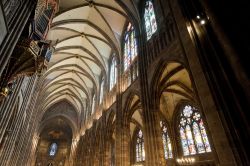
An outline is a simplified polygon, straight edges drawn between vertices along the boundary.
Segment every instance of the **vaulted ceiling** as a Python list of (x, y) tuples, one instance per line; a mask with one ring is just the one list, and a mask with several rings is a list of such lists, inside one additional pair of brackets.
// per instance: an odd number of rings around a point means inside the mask
[(99, 94), (100, 84), (101, 77), (108, 78), (108, 64), (110, 56), (115, 55), (119, 60), (121, 55), (121, 38), (124, 27), (128, 21), (137, 20), (138, 18), (136, 7), (136, 2), (129, 0), (74, 0), (59, 0), (59, 10), (53, 20), (47, 36), (47, 40), (51, 40), (55, 49), (53, 54), (49, 63), (48, 69), (42, 78), (42, 86), (40, 100), (43, 110), (47, 110), (50, 106), (63, 100), (67, 100), (76, 108), (79, 115), (83, 114), (82, 112), (87, 110), (90, 105), (93, 93)]

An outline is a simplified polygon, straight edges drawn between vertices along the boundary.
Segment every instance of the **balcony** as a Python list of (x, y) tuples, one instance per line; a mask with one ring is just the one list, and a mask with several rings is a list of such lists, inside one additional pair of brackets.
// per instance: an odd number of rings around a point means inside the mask
[(7, 65), (0, 79), (0, 89), (1, 87), (0, 95), (0, 99), (7, 96), (12, 90), (13, 88), (13, 82), (18, 78), (24, 76), (30, 76), (36, 73), (37, 74), (42, 74), (47, 68), (48, 63), (50, 59), (51, 53), (52, 55), (52, 50), (49, 43), (38, 41), (40, 42), (36, 41), (26, 38), (20, 38), (20, 39), (17, 44)]

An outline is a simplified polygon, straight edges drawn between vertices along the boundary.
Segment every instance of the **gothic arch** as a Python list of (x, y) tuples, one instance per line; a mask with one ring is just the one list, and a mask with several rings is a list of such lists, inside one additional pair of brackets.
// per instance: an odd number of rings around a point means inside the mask
[(150, 82), (150, 89), (152, 96), (154, 96), (155, 101), (154, 102), (154, 103), (158, 103), (159, 101), (159, 94), (161, 90), (159, 89), (162, 89), (158, 87), (160, 87), (161, 79), (162, 75), (164, 74), (164, 70), (168, 67), (168, 65), (173, 63), (177, 63), (184, 68), (185, 68), (185, 65), (182, 63), (178, 61), (174, 60), (170, 60), (169, 58), (165, 59), (162, 58), (157, 65), (157, 67), (154, 71), (152, 78), (152, 80)]
[[(130, 148), (132, 149), (130, 150), (130, 161), (133, 164), (133, 163), (138, 163), (138, 162), (141, 163), (145, 161), (145, 144), (144, 145), (145, 135), (144, 135), (144, 132), (142, 126), (136, 126), (135, 129), (133, 131), (132, 135), (131, 135), (131, 143), (130, 143)], [(139, 132), (142, 132), (142, 139), (141, 140), (143, 140), (142, 144), (141, 144), (141, 142), (139, 144), (143, 145), (143, 147), (141, 145), (140, 148), (143, 149), (141, 151), (142, 156), (139, 157), (142, 157), (142, 158), (141, 158), (142, 160), (141, 161), (137, 161), (136, 157), (137, 158), (137, 154), (138, 153), (136, 149), (137, 148), (137, 144), (138, 144), (137, 139), (138, 139), (138, 134), (139, 134)], [(143, 156), (143, 152), (144, 152), (144, 159), (142, 159), (143, 157), (142, 156)]]
[[(188, 106), (195, 107), (198, 111), (201, 116), (202, 121), (203, 121), (206, 133), (206, 135), (207, 135), (211, 150), (214, 151), (213, 140), (210, 133), (207, 122), (206, 117), (199, 104), (193, 102), (188, 100), (181, 100), (177, 105), (174, 112), (172, 124), (173, 128), (172, 126), (174, 133), (173, 131), (173, 136), (175, 139), (176, 152), (178, 156), (183, 156), (182, 148), (181, 143), (180, 132), (179, 130), (180, 116), (185, 106)], [(202, 158), (204, 158), (208, 157), (211, 161), (207, 161), (210, 162), (214, 160), (214, 159), (211, 154), (206, 152), (207, 153), (203, 153), (199, 154), (199, 153), (193, 155), (196, 156), (205, 156)], [(194, 137), (193, 139), (195, 139)]]
[(77, 127), (73, 121), (68, 117), (62, 114), (60, 115), (54, 115), (43, 121), (41, 123), (38, 129), (37, 133), (40, 134), (41, 134), (44, 128), (48, 123), (53, 122), (54, 119), (57, 118), (61, 118), (68, 123), (68, 124), (71, 128), (72, 132), (72, 138), (75, 138), (77, 134)]
[[(185, 99), (185, 100), (189, 100), (195, 103), (197, 99), (196, 100), (196, 95), (193, 89), (193, 86), (189, 72), (185, 67), (184, 65), (178, 62), (174, 61), (166, 62), (160, 62), (157, 69), (156, 69), (151, 82), (150, 87), (151, 93), (153, 97), (153, 107), (162, 112), (166, 118), (170, 121), (172, 120), (172, 116), (175, 109), (175, 107), (179, 101)], [(167, 110), (169, 112), (163, 112)]]
[(62, 116), (68, 119), (73, 124), (72, 129), (73, 131), (77, 131), (80, 127), (82, 125), (80, 119), (80, 115), (76, 108), (74, 104), (73, 104), (69, 101), (66, 99), (61, 99), (56, 103), (51, 106), (47, 109), (43, 111), (40, 115), (41, 121), (42, 122), (46, 121), (49, 117), (49, 120), (51, 117)]
[(75, 110), (77, 110), (77, 109), (75, 105), (70, 101), (66, 99), (61, 99), (59, 100), (55, 103), (46, 109), (41, 116), (43, 117), (46, 113), (48, 111), (49, 111), (61, 103), (65, 102), (68, 103), (69, 103), (69, 105), (73, 107), (76, 114), (77, 114), (77, 118), (79, 116), (79, 112)]
[(129, 124), (129, 122), (134, 112), (139, 109), (142, 109), (141, 104), (140, 98), (138, 94), (140, 93), (132, 92), (134, 93), (131, 93), (129, 94), (125, 103), (124, 110), (124, 120), (125, 124)]
[[(77, 137), (77, 131), (76, 127), (71, 120), (66, 116), (62, 114), (63, 115), (53, 115), (41, 122), (37, 132), (38, 138), (39, 138), (38, 143), (36, 147), (36, 161), (37, 165), (39, 163), (43, 165), (50, 161), (54, 162), (55, 164), (64, 163), (68, 162), (68, 158), (66, 158), (67, 156), (72, 155), (71, 152), (71, 148), (75, 138)], [(49, 154), (50, 150), (49, 150), (52, 143), (56, 143), (57, 145), (57, 152), (52, 156)]]
[(115, 117), (116, 119), (115, 115), (116, 116), (115, 112), (116, 114), (115, 110), (111, 109), (108, 115), (107, 116), (106, 126), (107, 130), (106, 132), (108, 133), (106, 135), (107, 139), (113, 138), (112, 137), (114, 133), (115, 127), (115, 119), (116, 121)]

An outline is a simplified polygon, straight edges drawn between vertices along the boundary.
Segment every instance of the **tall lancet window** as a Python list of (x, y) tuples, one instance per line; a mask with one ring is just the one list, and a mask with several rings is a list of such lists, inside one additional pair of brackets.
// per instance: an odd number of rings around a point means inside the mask
[(92, 100), (91, 112), (91, 116), (94, 112), (95, 110), (95, 104), (96, 100), (95, 95), (94, 93)]
[(57, 144), (56, 143), (52, 143), (49, 150), (49, 156), (51, 156), (52, 157), (56, 155), (57, 149)]
[(136, 57), (137, 57), (138, 52), (137, 47), (137, 43), (135, 35), (135, 31), (134, 28), (130, 22), (127, 27), (126, 31), (124, 35), (124, 71), (126, 71), (130, 66), (135, 58)]
[(114, 87), (117, 81), (117, 64), (116, 59), (117, 58), (113, 57), (111, 62), (110, 71), (110, 90)]
[(136, 162), (140, 162), (145, 160), (145, 156), (144, 141), (143, 134), (141, 130), (140, 129), (137, 133), (136, 138), (136, 150), (135, 148), (136, 156)]
[(211, 149), (206, 130), (201, 115), (197, 109), (189, 105), (186, 105), (182, 111), (180, 117), (179, 129), (182, 147), (184, 156), (198, 154), (202, 153), (211, 152)]
[(100, 87), (100, 98), (99, 103), (101, 104), (103, 99), (104, 93), (104, 79), (102, 79)]
[(165, 159), (172, 158), (173, 158), (172, 149), (172, 147), (170, 139), (167, 128), (167, 125), (165, 121), (160, 121), (160, 124), (162, 132), (162, 139), (163, 143), (164, 155)]
[(147, 37), (147, 39), (148, 41), (157, 30), (157, 26), (155, 14), (153, 4), (151, 0), (147, 0), (146, 2), (145, 9), (144, 18), (146, 31)]

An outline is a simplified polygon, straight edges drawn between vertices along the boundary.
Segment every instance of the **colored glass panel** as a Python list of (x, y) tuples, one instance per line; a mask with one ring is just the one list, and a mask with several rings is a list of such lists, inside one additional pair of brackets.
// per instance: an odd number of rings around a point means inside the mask
[(110, 90), (113, 88), (116, 83), (117, 77), (116, 79), (117, 75), (117, 72), (116, 59), (113, 57), (111, 64), (110, 71)]
[(136, 143), (136, 150), (135, 148), (136, 152), (136, 162), (144, 161), (145, 160), (145, 156), (144, 143), (143, 135), (141, 130), (139, 130), (137, 134)]
[(201, 119), (199, 124), (200, 128), (203, 141), (205, 146), (206, 152), (211, 152), (211, 149), (208, 139), (204, 125), (202, 119)]
[(167, 138), (168, 152), (168, 158), (173, 158), (172, 147), (169, 136)]
[(123, 52), (124, 60), (124, 71), (126, 71), (130, 66), (137, 55), (137, 43), (135, 35), (135, 31), (134, 28), (131, 23), (129, 23), (126, 30), (124, 37), (124, 54)]
[(190, 154), (196, 154), (196, 150), (194, 144), (194, 142), (190, 126), (188, 125), (187, 124), (185, 131), (186, 133), (188, 146)]
[(208, 139), (201, 115), (197, 109), (191, 106), (187, 105), (182, 111), (179, 124), (179, 128), (181, 141), (183, 152), (184, 155), (190, 155), (200, 153), (211, 152), (211, 148)]
[(151, 0), (149, 0), (146, 2), (145, 9), (144, 17), (146, 32), (147, 35), (147, 39), (148, 41), (157, 30), (157, 26), (155, 14), (153, 4)]
[(162, 137), (163, 143), (164, 155), (165, 159), (171, 158), (173, 157), (172, 152), (172, 147), (169, 135), (168, 135), (166, 122), (160, 121), (160, 125), (162, 130)]
[(180, 131), (181, 140), (183, 152), (184, 155), (189, 155), (189, 151), (187, 141), (186, 135), (184, 130), (181, 126)]
[(128, 53), (127, 49), (128, 51), (127, 44), (125, 41), (124, 50), (124, 70), (127, 70), (128, 66), (128, 56), (127, 51)]
[(52, 143), (50, 147), (49, 156), (55, 156), (55, 155), (57, 151), (57, 144), (56, 143)]
[(197, 123), (195, 121), (193, 124), (193, 131), (196, 143), (196, 147), (199, 153), (204, 153), (205, 151), (204, 145), (202, 140), (200, 131)]

